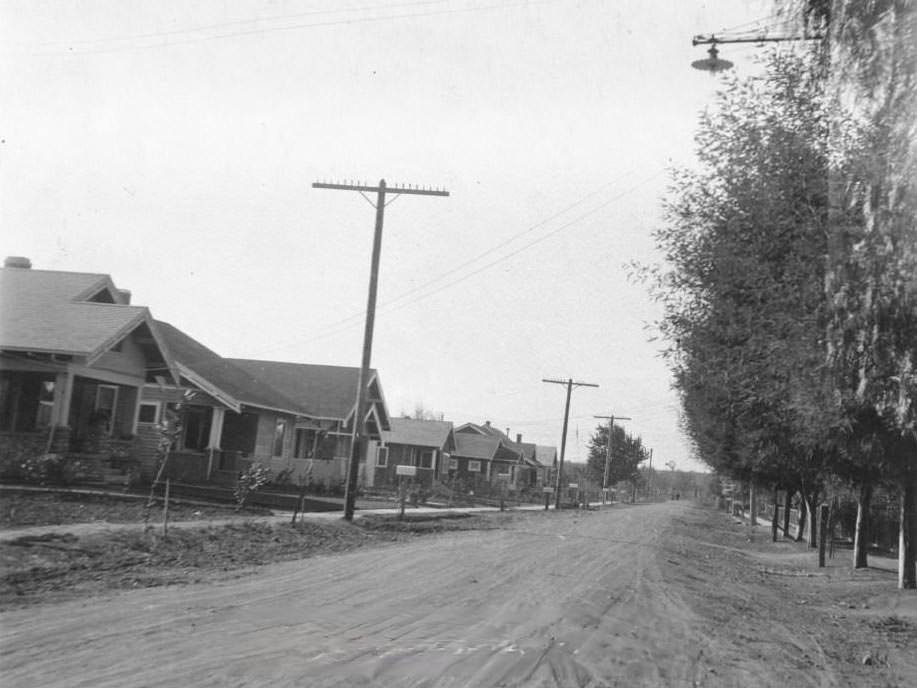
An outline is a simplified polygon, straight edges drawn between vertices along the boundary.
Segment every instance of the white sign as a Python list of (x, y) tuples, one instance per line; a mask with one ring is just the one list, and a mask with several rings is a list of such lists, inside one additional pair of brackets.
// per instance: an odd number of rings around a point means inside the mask
[(579, 486), (578, 483), (569, 483), (568, 487), (571, 489), (578, 489)]
[(396, 465), (396, 475), (415, 476), (417, 471), (417, 467), (412, 465)]
[(547, 494), (551, 494), (554, 491), (552, 487), (543, 487), (543, 493)]

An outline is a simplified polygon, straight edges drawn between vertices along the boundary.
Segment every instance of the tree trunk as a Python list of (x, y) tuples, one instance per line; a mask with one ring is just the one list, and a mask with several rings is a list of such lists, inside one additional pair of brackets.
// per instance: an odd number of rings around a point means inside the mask
[(750, 517), (749, 521), (751, 526), (757, 526), (757, 492), (754, 481), (749, 483), (750, 501)]
[(817, 503), (817, 497), (813, 496), (805, 501), (807, 514), (808, 532), (808, 545), (811, 550), (817, 548), (817, 540), (819, 524), (816, 511)]
[(800, 491), (800, 496), (797, 523), (797, 532), (794, 540), (797, 542), (802, 542), (807, 524), (807, 499), (804, 491)]
[(778, 539), (779, 521), (779, 491), (775, 487), (773, 495), (773, 512), (771, 528), (772, 530), (772, 541), (776, 543)]
[(819, 508), (818, 529), (819, 536), (818, 541), (818, 567), (823, 568), (826, 566), (826, 554), (827, 546), (829, 511), (828, 505), (823, 505)]
[(784, 537), (790, 537), (790, 515), (793, 492), (789, 489), (787, 489), (785, 495), (785, 507), (783, 517), (783, 527)]
[(917, 589), (917, 480), (912, 476), (906, 476), (900, 500), (899, 550), (898, 589)]
[(853, 553), (853, 569), (868, 568), (868, 553), (867, 532), (870, 506), (873, 488), (871, 484), (865, 484), (860, 487), (858, 499), (856, 523), (854, 536)]

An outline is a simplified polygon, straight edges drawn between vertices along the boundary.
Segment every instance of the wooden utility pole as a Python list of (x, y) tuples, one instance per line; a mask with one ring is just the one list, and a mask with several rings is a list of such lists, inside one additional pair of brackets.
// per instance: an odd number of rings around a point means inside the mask
[[(360, 458), (366, 446), (364, 427), (367, 401), (366, 383), (369, 377), (373, 336), (381, 244), (386, 195), (390, 193), (393, 197), (388, 203), (399, 195), (405, 194), (435, 196), (449, 196), (449, 192), (441, 189), (432, 189), (409, 186), (388, 187), (383, 178), (377, 186), (349, 183), (312, 183), (313, 188), (355, 191), (361, 193), (376, 210), (375, 226), (361, 365), (359, 373), (352, 436), (352, 443), (345, 486), (344, 518), (349, 521), (353, 520)], [(376, 193), (375, 203), (365, 194)]]
[[(602, 484), (603, 494), (603, 503), (607, 493), (610, 469), (610, 464), (612, 449), (612, 442), (614, 427), (615, 415), (605, 416), (600, 416), (596, 415), (594, 418), (609, 420), (608, 432), (603, 480)], [(633, 420), (629, 417), (617, 416), (618, 420)]]
[(579, 382), (575, 382), (571, 379), (565, 380), (543, 379), (542, 381), (546, 383), (561, 384), (567, 386), (566, 396), (565, 411), (558, 469), (555, 482), (555, 509), (560, 509), (561, 501), (561, 493), (560, 493), (566, 441), (568, 426), (569, 411), (572, 388), (575, 386), (581, 386), (598, 388), (600, 385), (589, 383)]

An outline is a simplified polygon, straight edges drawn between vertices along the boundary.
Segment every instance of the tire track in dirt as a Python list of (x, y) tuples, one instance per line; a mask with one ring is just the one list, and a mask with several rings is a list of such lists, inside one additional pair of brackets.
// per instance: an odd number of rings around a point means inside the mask
[[(692, 568), (692, 557), (705, 556), (674, 525), (692, 510), (682, 502), (578, 512), (530, 514), (505, 529), (440, 535), (396, 545), (262, 567), (236, 580), (141, 591), (10, 612), (0, 617), (3, 686), (75, 687), (138, 686), (402, 686), (414, 688), (569, 687), (734, 685), (767, 686), (784, 679), (800, 653), (824, 650), (779, 623), (770, 630), (742, 627), (751, 642), (759, 640), (777, 656), (752, 657), (742, 651), (748, 641), (738, 642), (698, 607), (704, 596), (719, 589), (723, 604), (734, 598), (744, 605), (740, 582), (710, 579), (715, 569)], [(809, 677), (792, 685), (821, 685)], [(835, 678), (826, 673), (823, 685), (834, 685)]]

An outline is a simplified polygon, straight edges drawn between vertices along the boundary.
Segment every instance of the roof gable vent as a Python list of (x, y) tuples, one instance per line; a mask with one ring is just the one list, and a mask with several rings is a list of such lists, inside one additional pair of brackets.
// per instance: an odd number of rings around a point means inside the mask
[(4, 267), (8, 268), (31, 269), (32, 263), (28, 257), (18, 256), (7, 256), (4, 261)]

